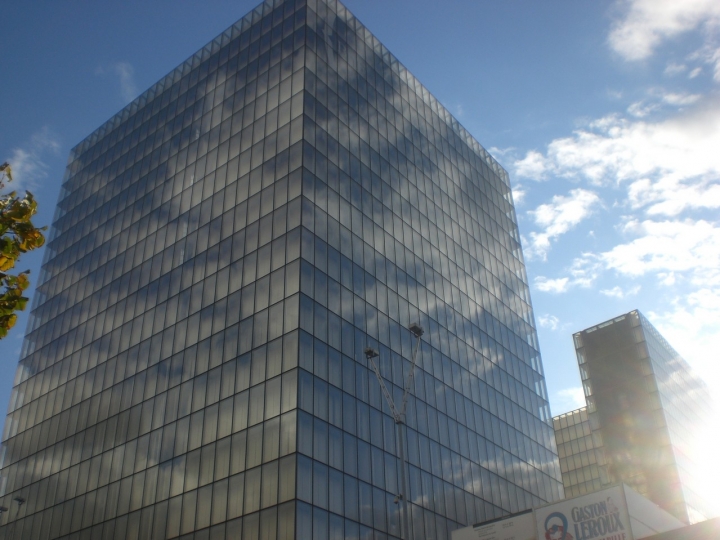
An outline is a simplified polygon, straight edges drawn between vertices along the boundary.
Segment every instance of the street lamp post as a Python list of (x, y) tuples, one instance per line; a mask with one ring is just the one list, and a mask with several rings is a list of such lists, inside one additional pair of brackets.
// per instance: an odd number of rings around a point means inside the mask
[[(0, 519), (1, 519), (3, 514), (9, 510), (8, 508), (4, 506), (0, 506)], [(8, 524), (10, 516), (8, 513)], [(8, 538), (9, 536), (10, 535), (6, 535), (5, 538)], [(9, 526), (8, 529), (10, 528)]]
[(412, 323), (408, 328), (415, 337), (416, 342), (412, 357), (411, 369), (407, 377), (400, 408), (397, 408), (391, 395), (385, 384), (375, 359), (379, 357), (379, 352), (371, 347), (366, 347), (364, 353), (367, 359), (371, 364), (380, 385), (383, 394), (395, 421), (397, 432), (397, 456), (400, 461), (400, 471), (401, 481), (400, 492), (396, 497), (396, 501), (402, 505), (402, 524), (404, 540), (410, 540), (409, 513), (409, 506), (408, 502), (409, 494), (406, 471), (407, 464), (405, 452), (405, 417), (411, 385), (413, 380), (421, 338), (424, 332), (421, 326), (417, 323)]
[[(20, 496), (16, 496), (12, 499), (17, 505), (15, 517), (14, 521), (10, 522), (10, 514), (8, 514), (8, 527), (7, 534), (6, 538), (12, 539), (15, 527), (18, 517), (21, 506), (26, 502), (25, 498)], [(0, 506), (0, 516), (5, 512), (9, 512), (8, 508), (4, 506)]]

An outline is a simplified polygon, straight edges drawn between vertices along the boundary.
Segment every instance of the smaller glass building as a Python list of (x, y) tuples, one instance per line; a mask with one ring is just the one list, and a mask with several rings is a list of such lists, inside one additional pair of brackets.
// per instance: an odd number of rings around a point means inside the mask
[(609, 484), (606, 473), (604, 456), (598, 433), (593, 434), (591, 429), (586, 406), (554, 417), (553, 421), (566, 499), (596, 491)]
[[(602, 447), (599, 474), (602, 486), (622, 481), (686, 523), (694, 523), (712, 516), (711, 502), (703, 499), (699, 493), (700, 469), (697, 453), (702, 435), (706, 432), (711, 412), (711, 398), (706, 386), (679, 355), (639, 311), (633, 311), (574, 334), (574, 341), (587, 403), (587, 417), (594, 447)], [(568, 452), (563, 428), (571, 432), (569, 420), (555, 417), (555, 427), (561, 462), (573, 455), (573, 467), (577, 467), (574, 455), (579, 453), (580, 441), (576, 450)], [(569, 438), (587, 440), (584, 427), (582, 436), (577, 427)], [(565, 467), (563, 476), (566, 492), (572, 495), (573, 483), (567, 483)], [(567, 466), (569, 480), (573, 468)], [(579, 425), (583, 424), (581, 408)]]

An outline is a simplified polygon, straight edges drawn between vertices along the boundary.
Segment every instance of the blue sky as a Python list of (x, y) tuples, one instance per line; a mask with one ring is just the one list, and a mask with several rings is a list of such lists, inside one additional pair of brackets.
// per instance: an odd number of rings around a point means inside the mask
[[(716, 391), (720, 388), (720, 92), (720, 2), (713, 0), (628, 0), (578, 2), (574, 0), (493, 2), (472, 0), (346, 0), (347, 6), (511, 173), (553, 415), (583, 404), (571, 334), (635, 308), (641, 310)], [(19, 187), (33, 190), (41, 205), (37, 222), (50, 225), (69, 149), (152, 84), (255, 6), (256, 1), (153, 1), (97, 2), (66, 0), (62, 2), (12, 2), (4, 5), (4, 28), (0, 36), (0, 64), (4, 78), (0, 91), (0, 159), (13, 162)], [(7, 404), (26, 320), (0, 346), (0, 404)], [(28, 254), (19, 265), (38, 272), (41, 255)]]

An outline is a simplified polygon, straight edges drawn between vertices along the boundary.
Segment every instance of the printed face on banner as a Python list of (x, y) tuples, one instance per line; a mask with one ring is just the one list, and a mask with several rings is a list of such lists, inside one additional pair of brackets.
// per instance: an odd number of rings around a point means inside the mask
[(536, 511), (538, 537), (545, 540), (632, 540), (629, 518), (621, 497), (620, 487), (611, 489), (545, 507)]

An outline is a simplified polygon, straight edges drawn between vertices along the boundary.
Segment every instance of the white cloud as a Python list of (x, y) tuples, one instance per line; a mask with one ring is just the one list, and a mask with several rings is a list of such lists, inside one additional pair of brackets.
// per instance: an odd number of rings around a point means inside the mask
[[(548, 146), (545, 155), (533, 150), (515, 164), (517, 175), (521, 176), (534, 167), (535, 173), (544, 177), (550, 174), (575, 180), (585, 180), (595, 185), (616, 185), (623, 182), (631, 182), (630, 203), (636, 208), (649, 205), (649, 213), (674, 216), (686, 208), (720, 208), (720, 139), (720, 100), (717, 96), (702, 100), (696, 94), (661, 94), (661, 101), (676, 105), (694, 103), (693, 107), (667, 119), (656, 122), (628, 119), (615, 115), (603, 117), (574, 132), (572, 136), (553, 140)], [(649, 112), (638, 107), (640, 114)]]
[(611, 289), (606, 289), (600, 290), (600, 293), (605, 295), (606, 296), (618, 298), (623, 298), (624, 294), (623, 290), (618, 286), (616, 286)]
[(582, 176), (594, 183), (612, 183), (616, 180), (634, 179), (648, 174), (660, 172), (677, 177), (689, 177), (711, 172), (720, 173), (720, 158), (715, 150), (720, 146), (720, 103), (715, 102), (692, 113), (656, 123), (627, 120), (613, 115), (602, 118), (592, 123), (585, 129), (576, 131), (572, 137), (553, 140), (548, 147), (547, 159), (556, 173), (563, 177)]
[(47, 176), (48, 167), (45, 161), (49, 154), (58, 155), (60, 148), (60, 144), (48, 127), (44, 127), (39, 131), (35, 133), (27, 144), (22, 147), (15, 148), (6, 160), (11, 165), (13, 174), (13, 184), (9, 187), (14, 190), (19, 189), (35, 189), (39, 181)]
[(540, 276), (535, 279), (535, 287), (542, 292), (561, 293), (565, 292), (569, 286), (569, 278), (565, 277), (565, 278), (550, 279), (542, 276)]
[(663, 274), (660, 279), (665, 279), (668, 272), (686, 274), (691, 283), (697, 286), (720, 286), (720, 227), (707, 221), (686, 219), (670, 221), (632, 220), (625, 225), (624, 230), (626, 234), (636, 237), (629, 242), (618, 245), (606, 252), (599, 254), (598, 258), (606, 269), (614, 270), (623, 275), (636, 277), (652, 273)]
[(517, 176), (520, 177), (536, 180), (544, 180), (547, 168), (546, 159), (540, 152), (534, 151), (529, 151), (523, 159), (517, 160), (513, 163), (513, 167)]
[(632, 61), (646, 59), (666, 39), (675, 37), (683, 33), (702, 27), (708, 30), (720, 23), (720, 2), (713, 0), (625, 0), (622, 18), (615, 23), (608, 39), (610, 46), (625, 59)]
[(496, 158), (515, 155), (514, 154), (517, 148), (513, 147), (501, 148), (493, 146), (486, 149), (492, 156)]
[[(717, 32), (720, 27), (720, 2), (715, 0), (621, 0), (617, 3), (622, 6), (622, 16), (615, 22), (608, 38), (611, 48), (627, 61), (636, 61), (649, 58), (664, 41), (675, 38), (685, 33), (698, 30), (702, 31), (703, 45), (686, 59), (690, 61), (698, 61), (712, 67), (714, 81), (720, 82), (720, 39)], [(685, 64), (669, 63), (665, 70), (665, 75), (677, 75), (690, 68)], [(696, 67), (690, 71), (689, 78), (696, 78), (703, 69)]]
[[(709, 39), (701, 48), (690, 55), (690, 59), (702, 62), (712, 67), (713, 78), (716, 82), (720, 82), (720, 46), (718, 43), (719, 39)], [(690, 78), (693, 78), (699, 74), (699, 68), (697, 68), (690, 73)]]
[(546, 314), (538, 317), (538, 324), (542, 327), (547, 328), (551, 330), (556, 330), (559, 325), (559, 320), (555, 315)]
[(599, 276), (603, 269), (601, 262), (596, 254), (587, 252), (583, 254), (572, 262), (569, 272), (572, 278), (571, 283), (574, 286), (588, 287), (592, 286)]
[(527, 191), (522, 185), (518, 184), (512, 188), (512, 192), (513, 202), (515, 207), (521, 206), (525, 198)]
[(632, 116), (639, 118), (644, 118), (652, 113), (660, 110), (665, 106), (670, 106), (680, 108), (693, 104), (700, 100), (702, 96), (698, 94), (690, 94), (682, 92), (667, 92), (661, 89), (653, 89), (648, 92), (651, 97), (647, 100), (643, 100), (633, 103), (627, 108), (627, 112)]
[[(686, 220), (646, 221), (630, 220), (623, 227), (623, 234), (633, 239), (620, 244), (607, 251), (598, 253), (586, 252), (575, 258), (568, 271), (569, 276), (553, 279), (542, 276), (535, 279), (535, 287), (542, 292), (563, 293), (576, 286), (587, 287), (593, 285), (603, 272), (613, 271), (621, 276), (636, 278), (653, 276), (661, 286), (671, 287), (680, 282), (691, 287), (693, 292), (701, 288), (720, 287), (720, 225), (703, 220)], [(638, 285), (625, 289), (617, 286), (599, 291), (609, 297), (623, 298), (640, 293)]]
[(717, 178), (707, 176), (698, 178), (691, 178), (686, 180), (668, 177), (653, 181), (648, 178), (644, 178), (631, 183), (628, 188), (628, 200), (633, 208), (646, 207), (647, 214), (653, 216), (676, 216), (685, 210), (707, 208), (707, 209), (720, 208), (720, 183)]
[[(552, 175), (624, 192), (620, 197), (626, 214), (617, 230), (623, 237), (612, 247), (576, 256), (569, 268), (559, 275), (538, 277), (534, 283), (536, 291), (558, 294), (564, 293), (576, 287), (591, 287), (604, 273), (615, 273), (617, 283), (601, 289), (601, 294), (611, 298), (625, 298), (640, 291), (617, 279), (650, 277), (667, 295), (682, 291), (691, 294), (700, 289), (720, 286), (720, 223), (713, 222), (706, 214), (689, 214), (720, 208), (720, 134), (720, 99), (702, 99), (692, 94), (674, 94), (658, 91), (654, 97), (671, 106), (689, 104), (692, 109), (680, 112), (667, 119), (655, 122), (625, 119), (619, 116), (608, 116), (592, 122), (569, 137), (553, 140), (545, 153), (529, 153), (527, 162), (540, 163), (544, 177)], [(527, 235), (528, 261), (534, 254), (546, 258), (552, 240), (576, 225), (597, 207), (593, 203), (559, 218), (564, 197), (556, 196), (551, 202), (532, 213), (537, 230)]]
[(606, 296), (621, 299), (631, 296), (637, 295), (641, 288), (639, 285), (626, 290), (625, 290), (619, 286), (616, 286), (611, 289), (603, 289), (598, 292)]
[(683, 106), (690, 105), (698, 101), (702, 96), (698, 94), (676, 93), (664, 93), (661, 97), (662, 101), (667, 104), (677, 106)]
[(530, 232), (530, 244), (526, 251), (527, 257), (535, 257), (546, 258), (552, 240), (569, 231), (590, 215), (600, 203), (600, 199), (596, 193), (583, 189), (572, 189), (568, 196), (555, 195), (550, 203), (540, 205), (533, 211), (527, 212), (533, 217), (535, 224), (542, 228), (542, 232)]
[(544, 276), (538, 276), (534, 281), (535, 288), (540, 291), (558, 294), (566, 292), (575, 287), (582, 287), (587, 288), (592, 286), (605, 269), (601, 260), (597, 254), (587, 252), (574, 259), (568, 271), (569, 276), (551, 279)]
[(139, 93), (134, 78), (134, 68), (129, 62), (118, 62), (113, 67), (116, 74), (119, 78), (121, 94), (125, 101), (130, 102), (137, 97)]
[(560, 390), (556, 394), (556, 398), (554, 401), (560, 404), (561, 411), (555, 411), (554, 414), (562, 414), (563, 411), (568, 412), (586, 406), (586, 402), (583, 389), (582, 387), (571, 387)]
[[(720, 225), (704, 220), (686, 220), (646, 221), (631, 220), (622, 227), (624, 234), (633, 238), (627, 242), (619, 244), (607, 251), (599, 253), (585, 253), (575, 259), (570, 270), (571, 277), (552, 279), (540, 277), (535, 280), (536, 289), (545, 292), (564, 292), (574, 285), (591, 285), (601, 271), (614, 271), (623, 276), (636, 277), (655, 275), (662, 285), (674, 285), (680, 276), (696, 287), (720, 286)], [(640, 291), (636, 287), (625, 291), (616, 287), (600, 291), (606, 295), (620, 298)]]
[(665, 67), (664, 74), (668, 76), (675, 76), (685, 72), (689, 68), (684, 64), (679, 64), (672, 62)]
[(462, 103), (457, 103), (456, 105), (452, 106), (453, 113), (456, 118), (460, 119), (464, 118), (465, 114), (465, 109)]
[(113, 64), (107, 68), (100, 65), (95, 72), (98, 75), (104, 76), (108, 73), (117, 76), (119, 84), (119, 88), (122, 99), (128, 103), (132, 101), (140, 94), (134, 77), (134, 67), (128, 62), (121, 61)]
[(642, 118), (647, 116), (651, 113), (656, 111), (660, 108), (658, 103), (651, 103), (649, 104), (644, 101), (633, 102), (627, 109), (627, 112), (631, 115), (637, 118)]

